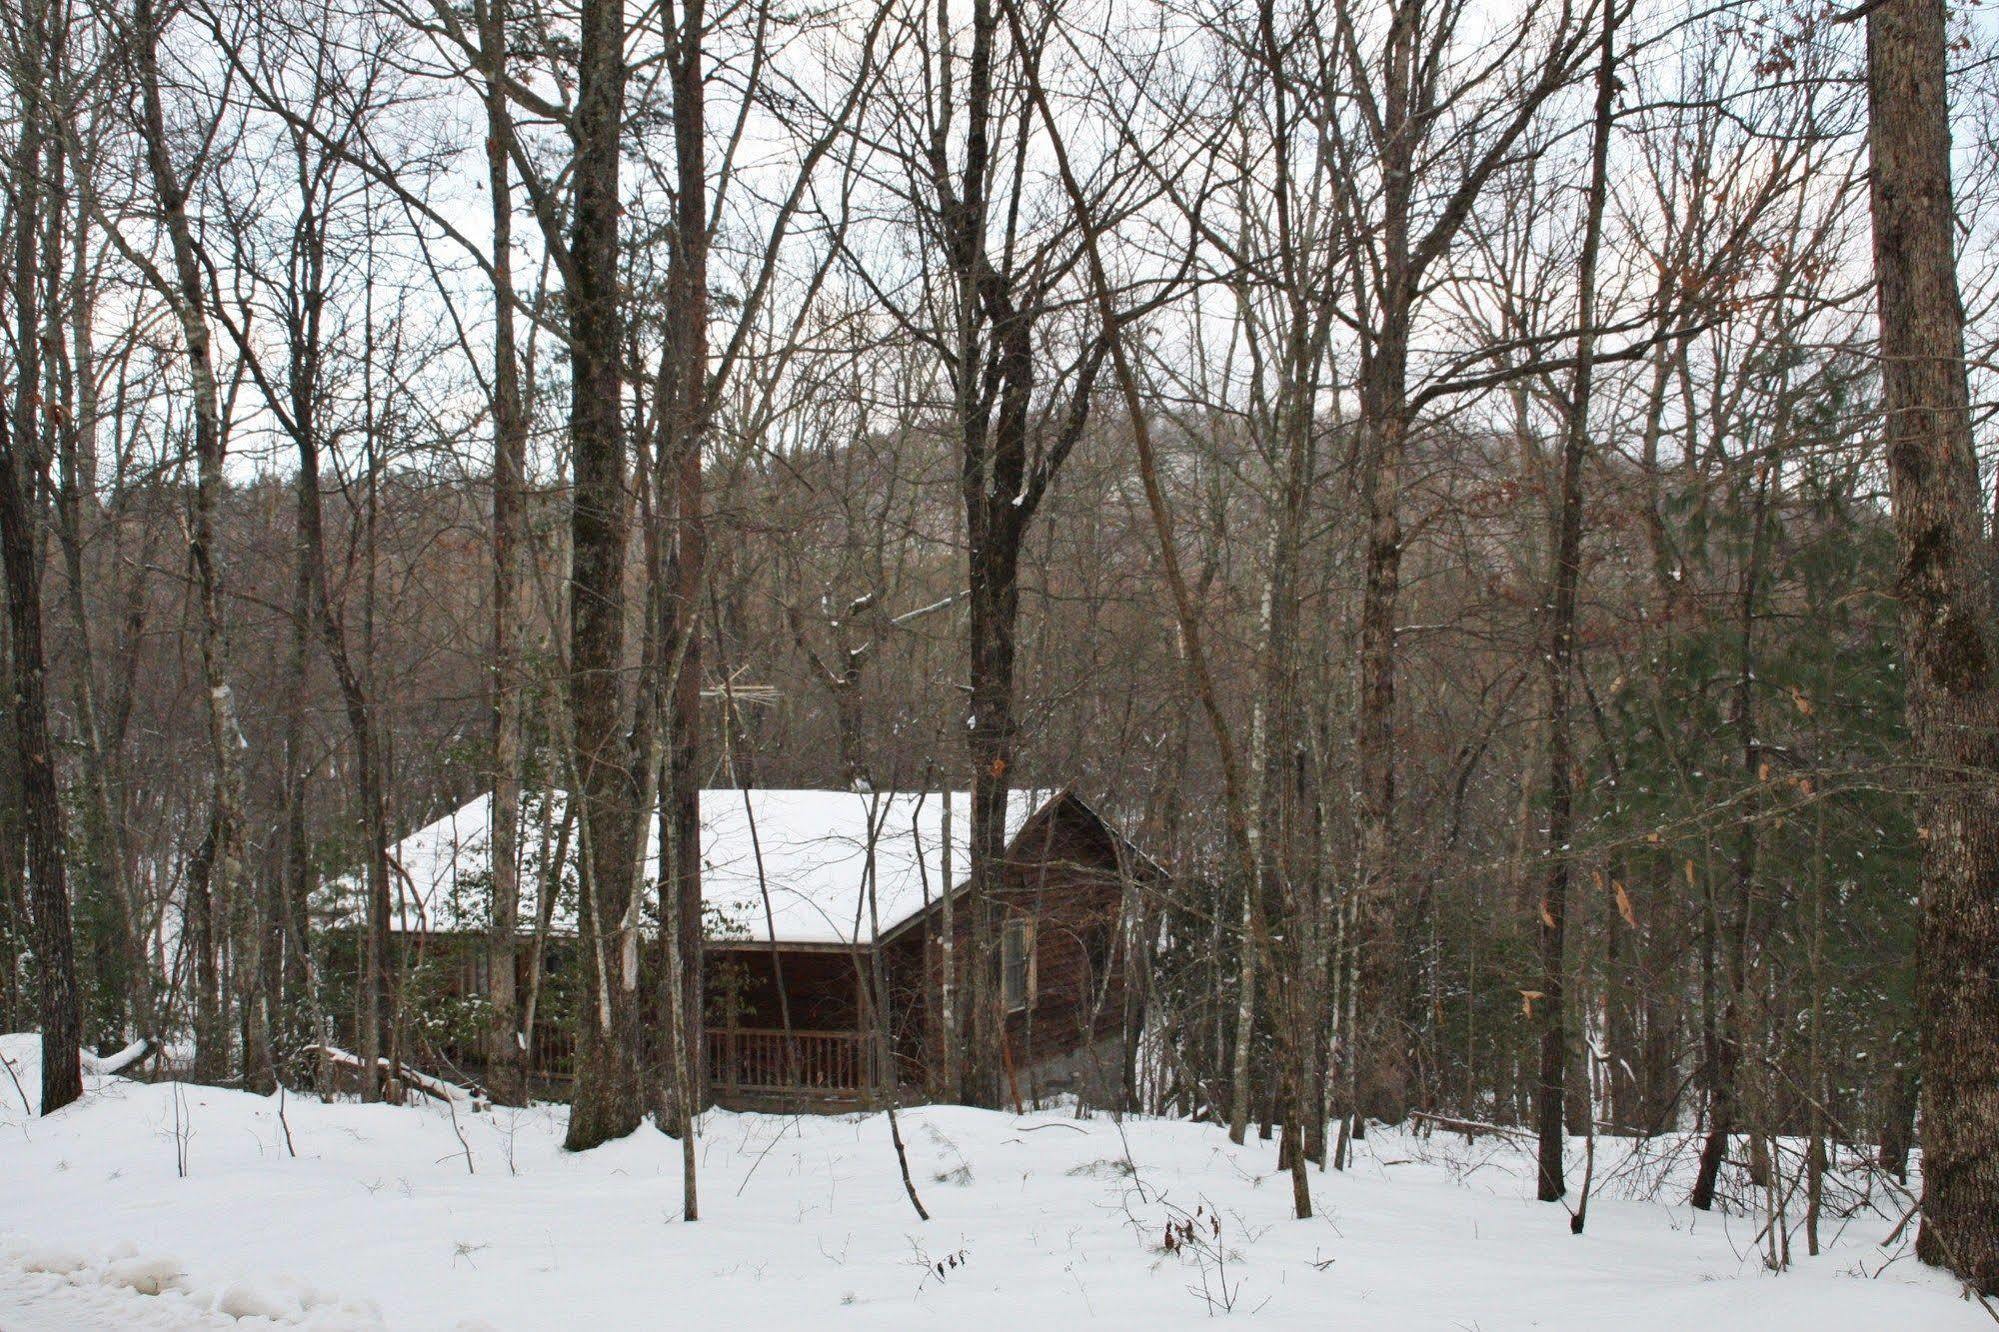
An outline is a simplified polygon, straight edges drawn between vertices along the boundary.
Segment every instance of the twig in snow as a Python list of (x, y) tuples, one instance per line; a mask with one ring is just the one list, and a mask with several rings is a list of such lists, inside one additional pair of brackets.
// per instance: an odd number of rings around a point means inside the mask
[(188, 1175), (188, 1157), (187, 1146), (192, 1133), (191, 1122), (185, 1112), (184, 1089), (182, 1082), (176, 1081), (171, 1084), (173, 1091), (174, 1123), (177, 1175), (184, 1180)]
[(11, 1080), (22, 1101), (24, 1112), (31, 1116), (35, 1113), (32, 1106), (10, 1060), (5, 1055), (0, 1055), (0, 1064), (4, 1064)]
[(462, 1150), (469, 1174), (476, 1174), (469, 1144), (458, 1121), (455, 1099), (447, 1099), (446, 1103), (449, 1110), (451, 1125)]

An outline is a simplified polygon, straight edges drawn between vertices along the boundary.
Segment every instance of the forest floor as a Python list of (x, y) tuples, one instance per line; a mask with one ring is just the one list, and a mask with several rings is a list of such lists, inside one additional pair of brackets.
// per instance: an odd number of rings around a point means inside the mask
[(1839, 1329), (1991, 1327), (1991, 1317), (1905, 1250), (1881, 1248), (1905, 1205), (1842, 1180), (1823, 1224), (1828, 1251), (1811, 1259), (1796, 1232), (1790, 1272), (1765, 1270), (1755, 1216), (1687, 1210), (1685, 1142), (1603, 1140), (1585, 1235), (1572, 1236), (1564, 1208), (1534, 1203), (1528, 1145), (1508, 1138), (1374, 1131), (1347, 1172), (1312, 1172), (1316, 1217), (1292, 1220), (1290, 1179), (1274, 1172), (1272, 1143), (1233, 1147), (1218, 1128), (1188, 1123), (922, 1107), (899, 1116), (914, 1180), (933, 1220), (918, 1221), (900, 1179), (885, 1117), (709, 1116), (699, 1139), (701, 1222), (681, 1224), (679, 1145), (649, 1128), (585, 1155), (563, 1153), (561, 1106), (478, 1114), (432, 1102), (406, 1110), (92, 1076), (84, 1101), (44, 1120), (25, 1114), (21, 1097), (37, 1097), (35, 1037), (0, 1036), (22, 1091), (0, 1079), (0, 1330), (286, 1326), (440, 1329), (577, 1327), (1046, 1329), (1072, 1322), (1147, 1328), (1191, 1326), (1228, 1315), (1279, 1328), (1397, 1328), (1484, 1332), (1523, 1328)]

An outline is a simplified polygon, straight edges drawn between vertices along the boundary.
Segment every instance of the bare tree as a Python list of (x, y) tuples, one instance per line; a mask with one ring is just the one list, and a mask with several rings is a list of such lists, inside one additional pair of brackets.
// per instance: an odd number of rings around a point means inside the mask
[[(128, 39), (139, 95), (138, 125), (161, 223), (170, 243), (171, 275), (161, 272), (113, 233), (113, 238), (140, 266), (176, 316), (190, 377), (197, 483), (188, 547), (200, 609), (201, 649), (208, 702), (209, 742), (214, 765), (213, 810), (204, 888), (207, 922), (197, 929), (208, 940), (199, 964), (212, 969), (218, 922), (235, 901), (244, 877), (245, 801), (241, 757), (245, 742), (233, 690), (217, 513), (225, 483), (226, 425), (215, 371), (205, 278), (188, 206), (189, 190), (176, 164), (167, 126), (160, 63), (166, 21), (150, 0), (138, 0), (132, 11)], [(218, 1081), (226, 1074), (228, 1055), (220, 996), (205, 982), (197, 1005), (196, 1076)], [(385, 896), (370, 899), (370, 956), (378, 956), (386, 935), (388, 904)], [(366, 1067), (374, 1068), (378, 1011), (372, 1000), (364, 1002), (362, 1052)]]
[(1542, 1201), (1555, 1201), (1565, 1194), (1566, 1086), (1569, 1041), (1565, 998), (1569, 966), (1566, 944), (1574, 823), (1574, 749), (1570, 700), (1575, 667), (1577, 605), (1582, 572), (1583, 468), (1590, 446), (1590, 415), (1596, 338), (1598, 269), (1608, 188), (1609, 154), (1618, 81), (1616, 39), (1620, 13), (1615, 0), (1605, 0), (1596, 81), (1588, 186), (1576, 280), (1578, 312), (1575, 363), (1564, 425), (1560, 493), (1552, 544), (1553, 564), (1546, 633), (1547, 708), (1548, 871), (1541, 910), (1542, 1030), (1536, 1109), (1538, 1144), (1538, 1195)]
[(1505, 36), (1473, 55), (1452, 39), (1473, 20), (1461, 0), (1400, 0), (1377, 15), (1340, 2), (1333, 13), (1335, 58), (1345, 65), (1356, 114), (1342, 123), (1339, 147), (1349, 188), (1341, 206), (1362, 266), (1357, 373), (1359, 486), (1367, 534), (1360, 616), (1356, 740), (1358, 803), (1358, 988), (1363, 1027), (1357, 1034), (1364, 1111), (1397, 1120), (1407, 1107), (1407, 1057), (1397, 1012), (1398, 951), (1395, 906), (1401, 852), (1397, 827), (1397, 623), (1402, 573), (1404, 460), (1418, 415), (1426, 404), (1488, 383), (1467, 365), (1412, 381), (1412, 340), (1442, 270), (1470, 215), (1551, 99), (1570, 84), (1590, 46), (1594, 11), (1538, 4), (1510, 18)]
[(488, 962), (491, 1008), (487, 1041), (488, 1088), (501, 1103), (524, 1104), (527, 1092), (526, 1039), (521, 1026), (517, 991), (522, 742), (522, 572), (528, 413), (522, 392), (513, 277), (513, 190), (509, 151), (511, 112), (506, 90), (509, 8), (506, 0), (484, 0), (474, 7), (487, 127), (486, 160), (492, 222), (493, 335), (490, 404), (493, 445), (492, 484), (492, 832), (493, 900)]
[[(965, 1096), (976, 1104), (998, 1103), (1002, 1064), (995, 896), (1003, 875), (1007, 798), (1018, 762), (1017, 674), (1020, 616), (1020, 567), (1025, 541), (1053, 482), (1084, 433), (1106, 346), (1102, 335), (1078, 334), (1065, 315), (1075, 298), (1064, 283), (1073, 270), (1079, 237), (1073, 221), (1033, 222), (1035, 181), (1020, 159), (1033, 135), (1026, 94), (1061, 19), (1055, 6), (1010, 31), (999, 5), (974, 0), (966, 27), (954, 25), (949, 5), (925, 3), (900, 12), (897, 42), (917, 66), (885, 85), (865, 129), (868, 152), (879, 157), (882, 187), (902, 202), (923, 264), (922, 278), (907, 291), (885, 289), (862, 258), (856, 266), (905, 334), (934, 349), (943, 364), (966, 540), (969, 681), (966, 738), (972, 790), (969, 863), (970, 955), (967, 959)], [(1101, 178), (1098, 204), (1106, 220), (1129, 215), (1139, 197), (1131, 170), (1113, 168)]]
[(11, 334), (14, 379), (10, 404), (0, 418), (0, 560), (4, 560), (12, 716), (26, 847), (27, 907), (38, 976), (42, 1087), (41, 1114), (50, 1114), (81, 1097), (81, 1005), (73, 948), (62, 801), (49, 724), (49, 695), (39, 545), (51, 454), (48, 416), (43, 407), (42, 359), (44, 258), (39, 251), (55, 201), (46, 194), (62, 147), (39, 126), (58, 111), (46, 103), (55, 48), (61, 39), (59, 6), (38, 3), (25, 12), (5, 53), (7, 78), (21, 116), (8, 168), (7, 214), (0, 237), (9, 242), (3, 281), (13, 316)]

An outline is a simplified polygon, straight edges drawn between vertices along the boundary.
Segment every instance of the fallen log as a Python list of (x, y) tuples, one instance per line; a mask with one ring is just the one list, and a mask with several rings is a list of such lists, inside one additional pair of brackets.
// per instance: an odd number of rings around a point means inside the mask
[[(452, 1105), (469, 1104), (481, 1099), (471, 1090), (418, 1071), (406, 1065), (393, 1070), (387, 1057), (377, 1057), (377, 1068), (386, 1074), (392, 1073), (406, 1086), (443, 1103)], [(306, 1053), (320, 1056), (332, 1064), (359, 1073), (364, 1066), (359, 1055), (337, 1046), (321, 1044), (306, 1047)]]
[(158, 1052), (159, 1046), (149, 1038), (141, 1037), (120, 1050), (108, 1056), (97, 1056), (87, 1051), (80, 1052), (80, 1057), (84, 1071), (94, 1074), (107, 1076), (121, 1074)]
[(1468, 1140), (1485, 1136), (1494, 1136), (1511, 1140), (1532, 1141), (1534, 1136), (1524, 1130), (1480, 1121), (1469, 1120), (1427, 1112), (1418, 1111), (1411, 1114), (1412, 1119), (1451, 1131), (1464, 1134)]

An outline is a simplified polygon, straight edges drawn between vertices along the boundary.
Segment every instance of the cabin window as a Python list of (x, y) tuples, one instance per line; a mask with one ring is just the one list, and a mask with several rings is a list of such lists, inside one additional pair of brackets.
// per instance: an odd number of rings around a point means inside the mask
[(1005, 921), (1002, 936), (1002, 996), (1007, 1011), (1016, 1011), (1026, 1008), (1031, 1001), (1034, 977), (1033, 958), (1033, 931), (1031, 922), (1018, 918)]

